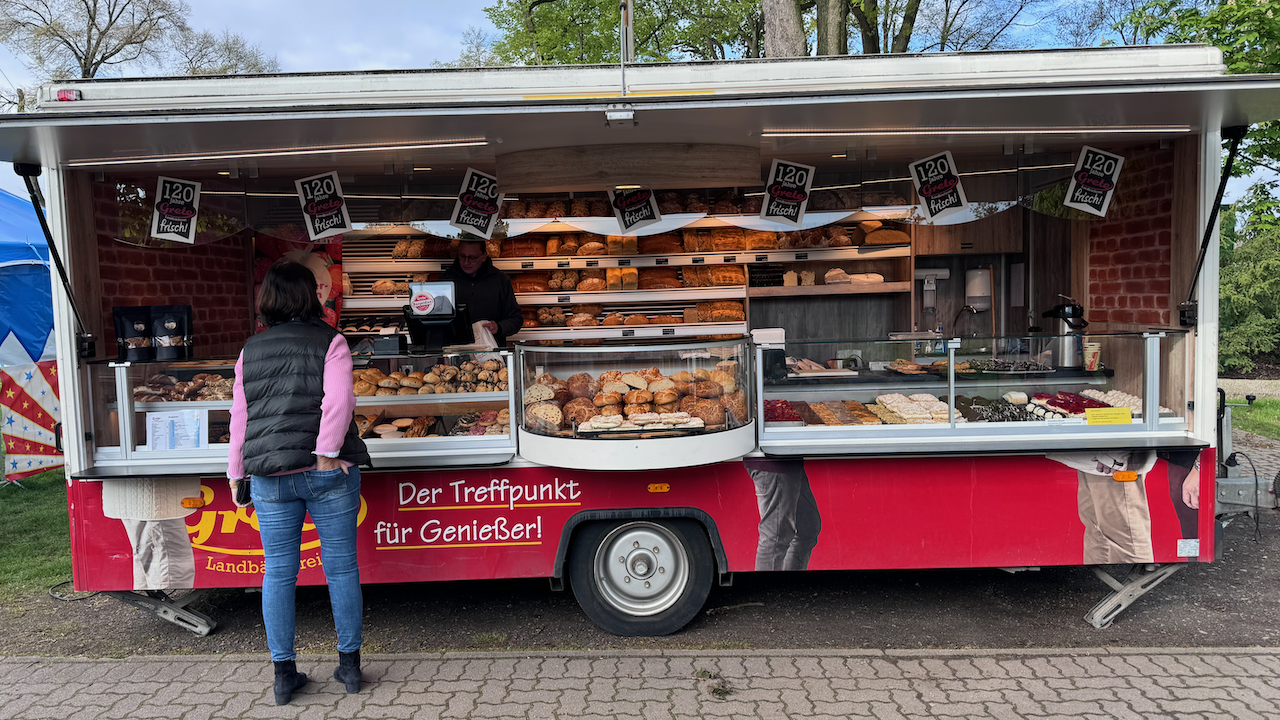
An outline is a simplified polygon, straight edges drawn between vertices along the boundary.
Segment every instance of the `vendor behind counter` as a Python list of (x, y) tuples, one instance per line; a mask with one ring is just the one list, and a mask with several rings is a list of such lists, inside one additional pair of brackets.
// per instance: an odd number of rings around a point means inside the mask
[(471, 322), (484, 322), (485, 326), (494, 336), (500, 346), (506, 346), (508, 337), (521, 330), (523, 321), (510, 278), (495, 267), (487, 254), (484, 240), (463, 240), (459, 246), (457, 259), (442, 275), (441, 280), (451, 280), (455, 283), (458, 305), (466, 306)]

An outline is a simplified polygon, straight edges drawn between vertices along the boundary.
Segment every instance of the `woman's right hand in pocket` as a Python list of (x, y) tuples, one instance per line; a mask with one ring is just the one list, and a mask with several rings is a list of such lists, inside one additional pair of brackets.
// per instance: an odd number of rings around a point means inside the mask
[(340, 469), (345, 474), (349, 474), (347, 467), (342, 461), (336, 458), (331, 458), (324, 456), (317, 456), (317, 464), (316, 469), (320, 471), (331, 471)]

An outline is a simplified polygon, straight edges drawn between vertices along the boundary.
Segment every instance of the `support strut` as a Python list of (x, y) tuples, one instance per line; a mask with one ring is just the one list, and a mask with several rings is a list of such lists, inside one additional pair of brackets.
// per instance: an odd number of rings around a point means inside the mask
[(150, 612), (163, 619), (200, 636), (207, 636), (217, 627), (217, 623), (211, 617), (185, 607), (207, 594), (208, 589), (197, 589), (176, 600), (164, 591), (107, 591), (106, 594), (131, 606)]
[(1117, 579), (1101, 567), (1095, 566), (1091, 568), (1095, 574), (1114, 591), (1097, 604), (1086, 614), (1085, 619), (1097, 629), (1104, 629), (1110, 626), (1119, 614), (1141, 597), (1178, 571), (1185, 567), (1187, 563), (1167, 563), (1169, 564), (1136, 565), (1124, 580)]

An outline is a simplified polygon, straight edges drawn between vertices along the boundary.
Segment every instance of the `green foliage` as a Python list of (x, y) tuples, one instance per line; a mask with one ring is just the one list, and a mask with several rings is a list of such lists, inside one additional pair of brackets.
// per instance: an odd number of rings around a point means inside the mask
[(23, 489), (15, 487), (0, 490), (0, 512), (6, 520), (0, 524), (0, 602), (5, 602), (18, 594), (39, 591), (63, 581), (70, 580), (72, 571), (65, 476), (60, 469), (22, 480)]
[[(1280, 400), (1269, 398), (1258, 398), (1251, 407), (1244, 408), (1240, 407), (1233, 408), (1232, 419), (1233, 428), (1263, 436), (1268, 438), (1280, 440)], [(1241, 403), (1246, 402), (1243, 398), (1230, 398), (1228, 402)]]
[[(492, 53), (501, 64), (530, 65), (615, 63), (619, 60), (619, 10), (617, 0), (497, 0), (484, 10), (498, 30), (498, 38), (491, 44)], [(634, 4), (635, 56), (637, 61), (661, 61), (739, 57), (760, 57), (763, 44), (763, 22), (759, 0), (650, 0)]]
[(1276, 350), (1280, 343), (1280, 205), (1274, 194), (1277, 183), (1257, 183), (1222, 216), (1221, 246), (1219, 367), (1249, 371), (1253, 369), (1253, 358)]

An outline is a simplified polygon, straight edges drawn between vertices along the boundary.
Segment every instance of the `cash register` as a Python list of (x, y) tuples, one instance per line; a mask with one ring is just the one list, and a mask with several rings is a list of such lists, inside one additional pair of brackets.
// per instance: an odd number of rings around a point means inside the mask
[(408, 354), (440, 353), (445, 346), (464, 345), (475, 341), (467, 308), (456, 303), (455, 287), (453, 281), (438, 281), (436, 282), (410, 283), (410, 302), (402, 307), (405, 323), (409, 333)]

